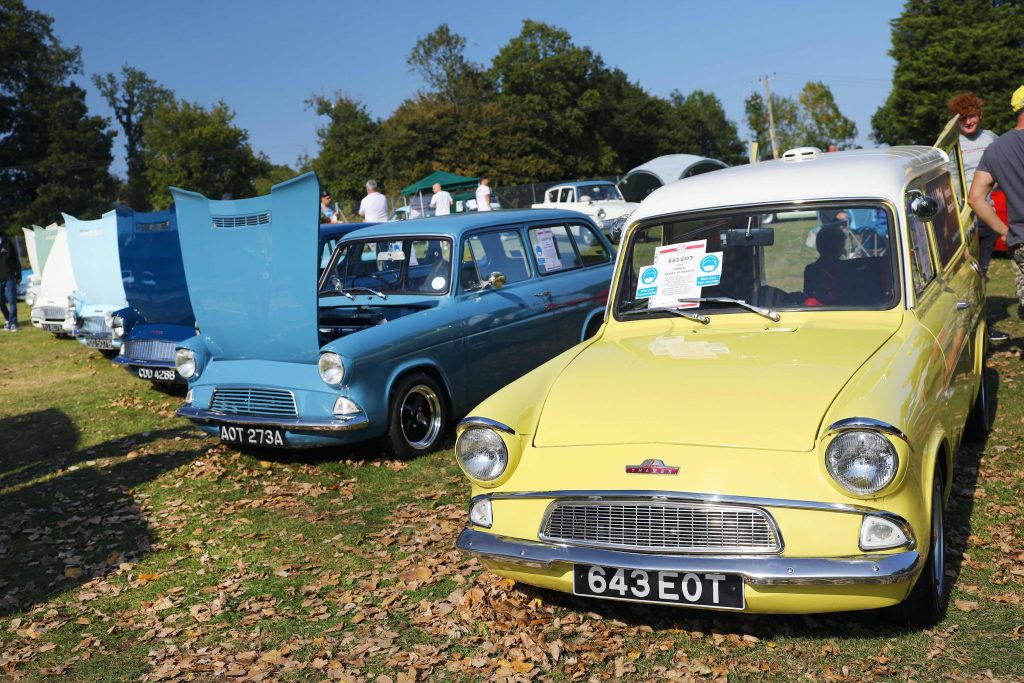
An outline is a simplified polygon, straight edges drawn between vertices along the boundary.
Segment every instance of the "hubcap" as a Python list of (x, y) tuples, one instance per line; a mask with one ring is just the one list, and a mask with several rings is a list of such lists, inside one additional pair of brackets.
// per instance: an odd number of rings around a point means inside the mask
[(412, 448), (420, 450), (430, 447), (436, 440), (442, 428), (442, 413), (440, 400), (436, 393), (429, 387), (425, 385), (415, 385), (404, 397), (400, 410), (400, 420), (403, 436)]

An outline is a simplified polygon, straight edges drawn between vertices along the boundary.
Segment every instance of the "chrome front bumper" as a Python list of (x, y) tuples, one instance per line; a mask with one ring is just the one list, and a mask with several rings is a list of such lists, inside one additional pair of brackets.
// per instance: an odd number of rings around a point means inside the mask
[(865, 555), (843, 558), (796, 558), (753, 556), (660, 555), (580, 547), (507, 538), (471, 529), (464, 529), (455, 544), (461, 550), (487, 559), (537, 568), (548, 568), (558, 564), (586, 564), (631, 569), (703, 573), (723, 573), (740, 575), (748, 583), (754, 585), (823, 585), (892, 584), (910, 580), (923, 562), (920, 553), (912, 550), (887, 555)]
[(348, 418), (281, 418), (277, 417), (238, 415), (197, 408), (187, 405), (180, 408), (176, 414), (189, 419), (196, 423), (209, 424), (247, 425), (267, 427), (279, 427), (287, 431), (348, 431), (366, 428), (370, 423), (365, 414)]

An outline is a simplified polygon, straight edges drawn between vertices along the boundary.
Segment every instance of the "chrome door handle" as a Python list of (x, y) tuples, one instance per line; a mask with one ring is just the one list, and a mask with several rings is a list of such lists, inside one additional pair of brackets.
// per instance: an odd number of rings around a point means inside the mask
[(956, 310), (965, 310), (971, 307), (971, 302), (967, 300), (961, 300), (956, 302)]
[(543, 292), (538, 292), (534, 294), (534, 296), (539, 297), (551, 297), (551, 292), (549, 291), (541, 291)]

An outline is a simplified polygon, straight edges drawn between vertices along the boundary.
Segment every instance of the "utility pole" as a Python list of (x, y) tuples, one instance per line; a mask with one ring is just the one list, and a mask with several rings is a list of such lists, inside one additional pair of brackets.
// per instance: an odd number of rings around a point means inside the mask
[(769, 132), (773, 158), (778, 160), (779, 156), (777, 146), (771, 93), (769, 83), (770, 77), (766, 75), (762, 78), (764, 87), (766, 104), (767, 106), (769, 122)]

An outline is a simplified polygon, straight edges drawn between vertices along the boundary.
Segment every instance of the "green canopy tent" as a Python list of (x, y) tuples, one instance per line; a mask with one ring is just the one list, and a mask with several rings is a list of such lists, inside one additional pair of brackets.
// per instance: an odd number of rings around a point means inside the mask
[(460, 190), (466, 190), (474, 187), (479, 183), (479, 178), (458, 175), (444, 171), (438, 170), (404, 188), (399, 193), (405, 197), (418, 196), (417, 206), (422, 210), (425, 205), (423, 195), (432, 192), (432, 186), (438, 182), (443, 190), (455, 193)]

